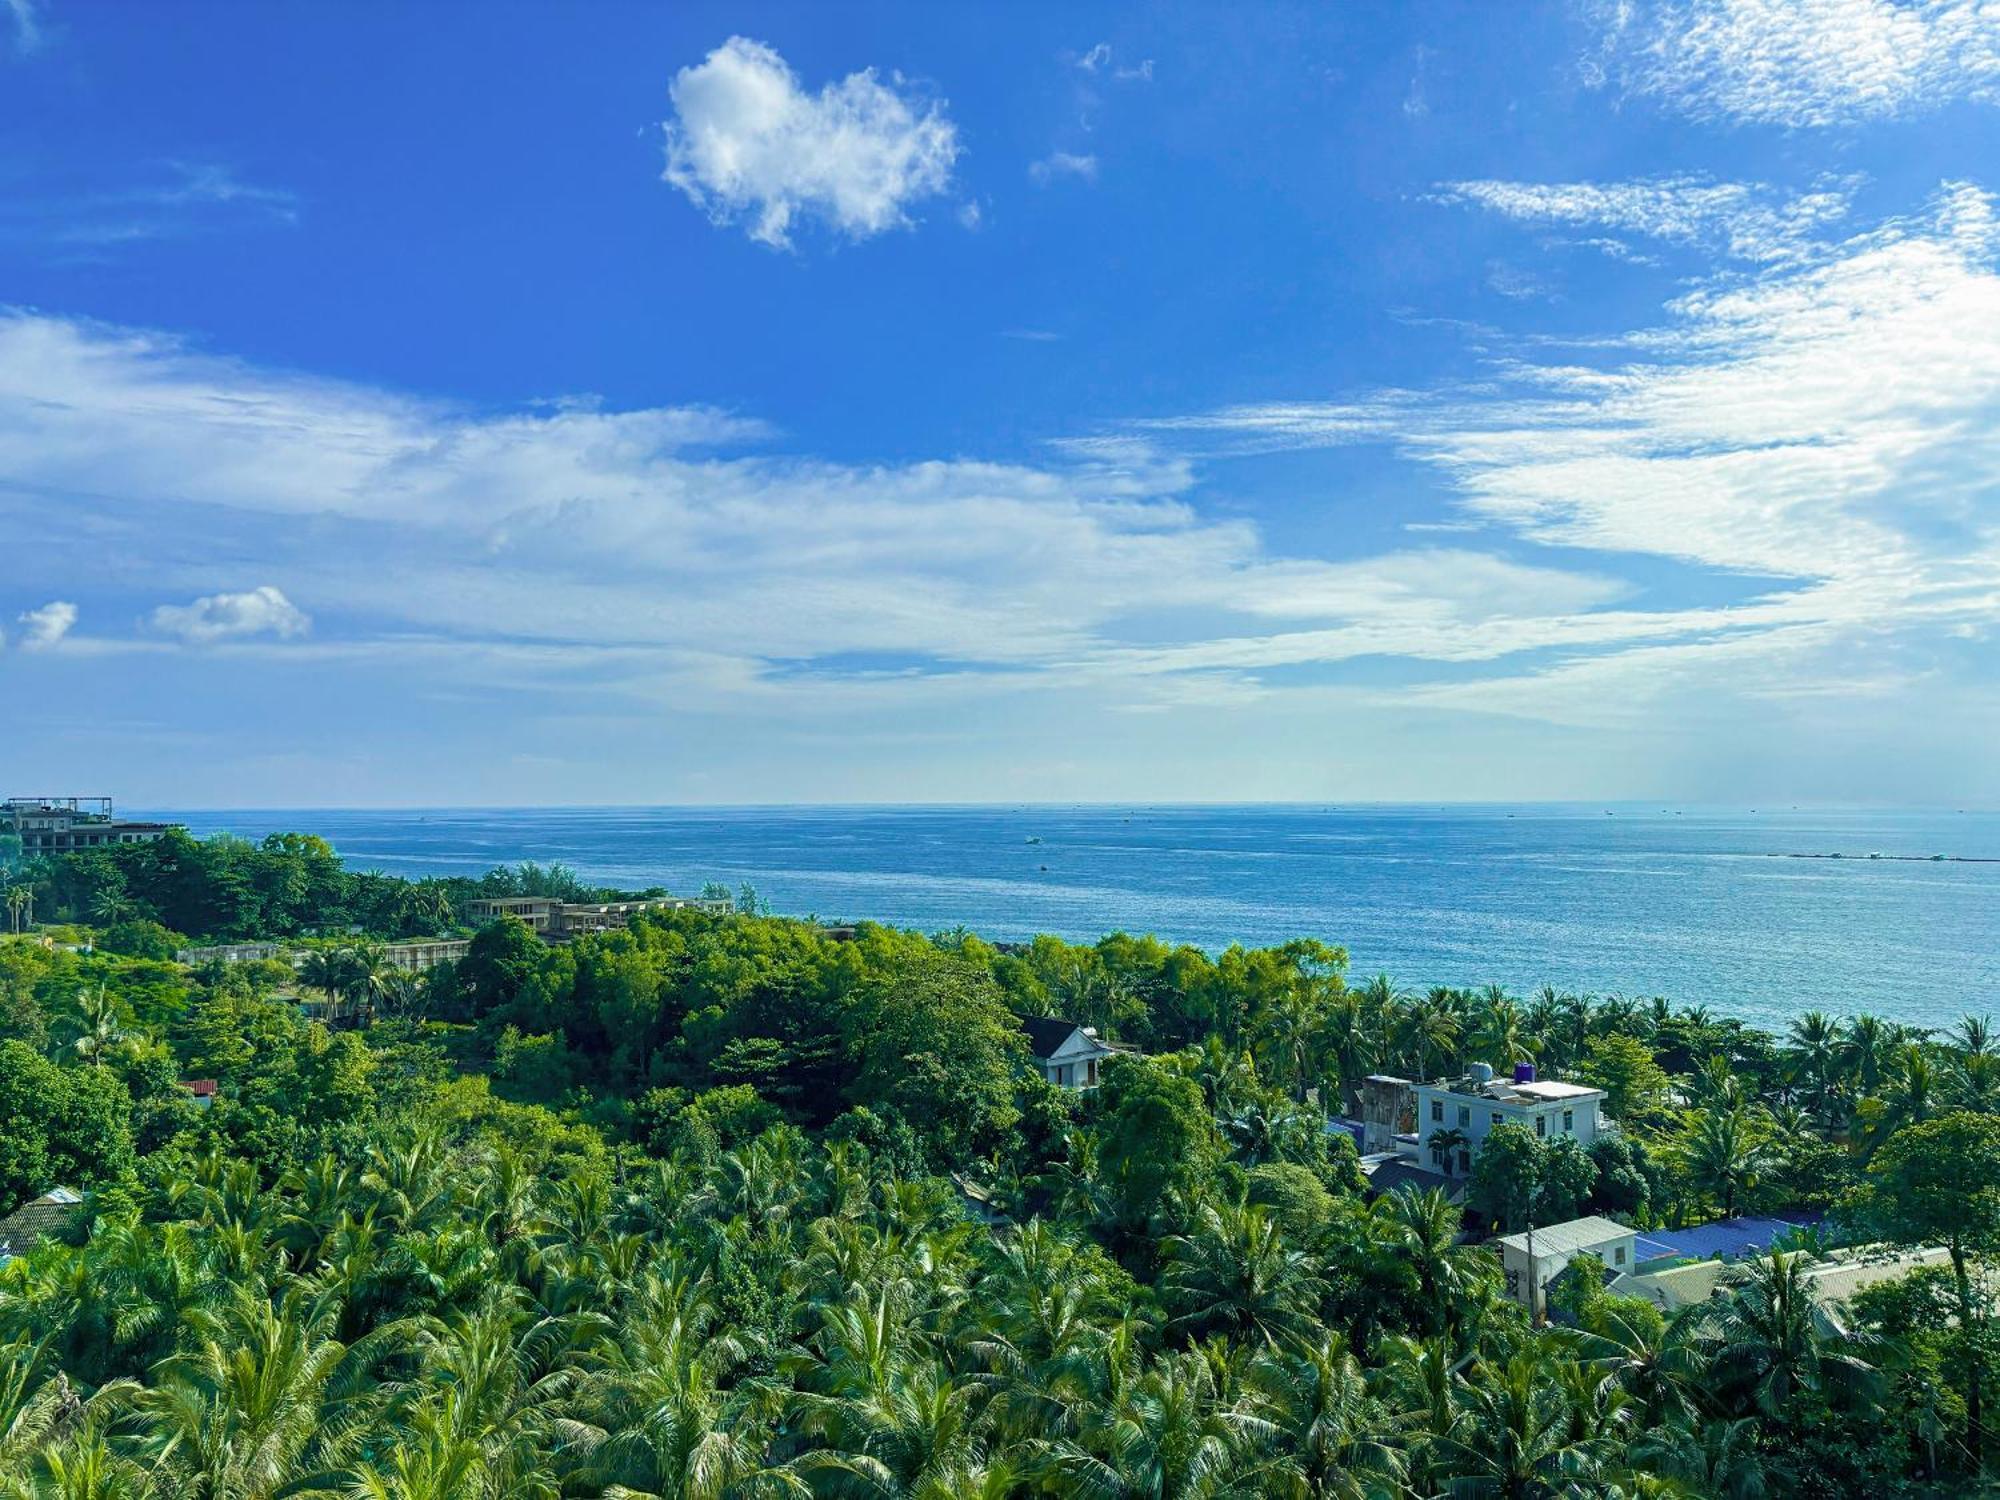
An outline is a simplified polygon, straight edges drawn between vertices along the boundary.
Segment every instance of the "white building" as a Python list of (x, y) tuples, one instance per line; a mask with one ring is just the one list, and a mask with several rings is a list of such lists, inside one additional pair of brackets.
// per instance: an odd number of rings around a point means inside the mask
[(1576, 1084), (1536, 1081), (1532, 1065), (1520, 1064), (1511, 1080), (1493, 1077), (1492, 1068), (1477, 1063), (1463, 1079), (1416, 1085), (1416, 1134), (1420, 1160), (1456, 1178), (1468, 1175), (1490, 1131), (1502, 1124), (1520, 1125), (1541, 1140), (1570, 1137), (1586, 1148), (1610, 1128), (1601, 1115), (1604, 1091)]
[(1021, 1024), (1028, 1036), (1034, 1064), (1050, 1084), (1072, 1088), (1090, 1088), (1098, 1085), (1101, 1062), (1118, 1051), (1099, 1039), (1096, 1029), (1056, 1018), (1024, 1017)]
[(1534, 1314), (1546, 1302), (1546, 1287), (1579, 1255), (1597, 1254), (1613, 1277), (1629, 1273), (1635, 1264), (1636, 1231), (1607, 1218), (1591, 1216), (1498, 1239), (1508, 1295)]

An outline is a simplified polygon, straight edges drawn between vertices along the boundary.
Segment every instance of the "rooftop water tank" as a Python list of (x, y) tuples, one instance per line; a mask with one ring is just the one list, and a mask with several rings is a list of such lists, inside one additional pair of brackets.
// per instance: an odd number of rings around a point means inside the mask
[(1535, 1081), (1536, 1073), (1535, 1065), (1530, 1062), (1517, 1062), (1514, 1067), (1513, 1074), (1513, 1081), (1517, 1084), (1531, 1083)]
[(1481, 1062), (1475, 1062), (1470, 1065), (1469, 1072), (1471, 1080), (1476, 1084), (1483, 1084), (1491, 1081), (1494, 1073), (1491, 1065)]

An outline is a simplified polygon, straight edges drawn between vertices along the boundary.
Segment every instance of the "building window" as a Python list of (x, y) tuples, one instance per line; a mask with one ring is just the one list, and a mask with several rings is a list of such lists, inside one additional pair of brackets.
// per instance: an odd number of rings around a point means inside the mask
[(1430, 1106), (1430, 1118), (1435, 1123), (1442, 1123), (1444, 1116), (1444, 1108), (1442, 1101), (1433, 1099)]
[(1565, 1133), (1574, 1133), (1574, 1112), (1566, 1109), (1563, 1113), (1563, 1129)]
[(1626, 1249), (1621, 1245), (1615, 1249), (1614, 1256), (1614, 1263), (1621, 1266), (1625, 1264), (1626, 1260)]
[(1503, 1123), (1503, 1115), (1499, 1112), (1492, 1112), (1491, 1117), (1491, 1125), (1496, 1128)]
[(1461, 1106), (1458, 1110), (1458, 1128), (1468, 1128), (1470, 1123), (1470, 1114), (1469, 1107)]
[(1536, 1130), (1537, 1137), (1545, 1137), (1547, 1133), (1547, 1119), (1545, 1116), (1537, 1115), (1535, 1120)]

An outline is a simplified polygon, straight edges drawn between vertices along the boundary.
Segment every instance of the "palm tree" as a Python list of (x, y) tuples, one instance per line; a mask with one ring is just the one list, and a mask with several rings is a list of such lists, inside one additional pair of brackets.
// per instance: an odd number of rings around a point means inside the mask
[(1187, 1234), (1170, 1237), (1164, 1247), (1168, 1265), (1161, 1283), (1169, 1307), (1176, 1310), (1170, 1324), (1197, 1337), (1219, 1332), (1272, 1345), (1289, 1336), (1310, 1335), (1324, 1287), (1305, 1252), (1286, 1247), (1277, 1222), (1261, 1205), (1203, 1203), (1194, 1226)]
[(109, 886), (97, 893), (91, 904), (91, 915), (98, 923), (108, 926), (117, 925), (134, 917), (138, 909), (137, 904), (122, 887)]
[(1726, 1299), (1705, 1309), (1704, 1336), (1719, 1389), (1752, 1409), (1773, 1416), (1785, 1416), (1798, 1396), (1849, 1392), (1868, 1389), (1876, 1377), (1873, 1366), (1852, 1351), (1853, 1343), (1835, 1344), (1822, 1338), (1815, 1323), (1815, 1305), (1805, 1272), (1813, 1259), (1804, 1252), (1780, 1252), (1754, 1263), (1745, 1281)]
[[(1338, 1109), (1344, 1116), (1353, 1114), (1359, 1082), (1377, 1065), (1381, 1053), (1383, 1037), (1379, 1013), (1365, 997), (1367, 991), (1343, 991), (1325, 1009), (1320, 1019), (1316, 1050), (1334, 1076)], [(1387, 984), (1386, 978), (1375, 983)]]
[(1489, 1253), (1458, 1243), (1462, 1232), (1462, 1213), (1442, 1189), (1419, 1191), (1403, 1188), (1382, 1195), (1369, 1207), (1377, 1238), (1412, 1267), (1430, 1311), (1433, 1332), (1450, 1333), (1460, 1327), (1468, 1310), (1498, 1278), (1497, 1263)]
[(1984, 1056), (1993, 1048), (1993, 1035), (1991, 1017), (1966, 1015), (1960, 1018), (1953, 1028), (1957, 1046), (1968, 1056)]
[(121, 1027), (118, 1004), (101, 985), (80, 991), (77, 1000), (79, 1014), (78, 1034), (71, 1045), (78, 1057), (88, 1059), (93, 1067), (102, 1068), (106, 1054), (127, 1040)]
[(1479, 1366), (1478, 1378), (1465, 1382), (1461, 1395), (1461, 1415), (1438, 1444), (1453, 1479), (1451, 1494), (1504, 1500), (1553, 1500), (1559, 1496), (1593, 1493), (1609, 1468), (1628, 1415), (1614, 1398), (1580, 1415), (1556, 1372), (1560, 1364), (1539, 1351), (1520, 1353), (1503, 1364)]
[(1426, 1138), (1426, 1146), (1439, 1171), (1449, 1174), (1454, 1156), (1469, 1145), (1469, 1138), (1464, 1130), (1454, 1127), (1435, 1130)]
[(31, 895), (28, 887), (24, 885), (10, 885), (6, 887), (5, 898), (10, 920), (10, 930), (17, 935), (22, 931), (22, 912), (31, 906)]
[(1740, 1106), (1732, 1109), (1698, 1109), (1689, 1114), (1672, 1145), (1684, 1173), (1697, 1191), (1720, 1204), (1725, 1217), (1734, 1216), (1740, 1196), (1756, 1187), (1776, 1164), (1776, 1156), (1761, 1111)]
[(1390, 1437), (1389, 1412), (1371, 1392), (1357, 1359), (1338, 1341), (1323, 1339), (1304, 1344), (1297, 1353), (1267, 1352), (1250, 1367), (1245, 1380), (1251, 1397), (1250, 1410), (1273, 1428), (1283, 1460), (1285, 1487), (1272, 1486), (1271, 1493), (1286, 1493), (1304, 1500), (1375, 1500), (1404, 1494), (1407, 1462)]
[(1302, 983), (1291, 988), (1266, 1007), (1259, 1016), (1256, 1051), (1268, 1077), (1286, 1087), (1297, 1102), (1305, 1102), (1310, 1085), (1317, 1037), (1322, 1018), (1320, 999), (1311, 987)]
[(1837, 1047), (1837, 1056), (1842, 1067), (1863, 1095), (1873, 1095), (1879, 1090), (1887, 1067), (1890, 1049), (1894, 1045), (1893, 1026), (1872, 1015), (1862, 1014), (1849, 1019)]
[(330, 1024), (338, 1019), (340, 999), (349, 988), (349, 970), (345, 953), (339, 950), (317, 949), (308, 954), (299, 971), (300, 981), (305, 987), (321, 991), (327, 999), (327, 1018)]
[(354, 1003), (356, 1017), (365, 1020), (373, 1016), (377, 1004), (391, 988), (399, 971), (388, 959), (381, 944), (364, 942), (355, 944), (346, 950), (344, 957), (347, 997)]
[(1529, 1039), (1526, 1019), (1517, 1003), (1498, 986), (1488, 986), (1482, 997), (1483, 1012), (1480, 1018), (1475, 1044), (1479, 1053), (1497, 1066), (1507, 1066), (1519, 1061), (1531, 1061), (1534, 1055)]
[(276, 1303), (240, 1287), (226, 1304), (203, 1316), (195, 1346), (162, 1364), (158, 1383), (135, 1397), (158, 1468), (178, 1487), (173, 1492), (267, 1500), (339, 1462), (355, 1434), (347, 1424), (331, 1418), (339, 1403), (329, 1404), (332, 1383), (346, 1355), (345, 1347), (328, 1336), (331, 1309), (311, 1306), (300, 1288), (288, 1292)]
[(1080, 1438), (1042, 1445), (1032, 1466), (1055, 1484), (1057, 1492), (1103, 1497), (1107, 1500), (1208, 1500), (1226, 1493), (1246, 1493), (1240, 1486), (1255, 1463), (1255, 1451), (1275, 1433), (1271, 1420), (1223, 1400), (1216, 1367), (1202, 1350), (1189, 1350), (1163, 1356), (1108, 1409), (1093, 1413)]
[(1455, 994), (1448, 987), (1438, 986), (1410, 1002), (1402, 1012), (1396, 1041), (1406, 1065), (1419, 1080), (1433, 1078), (1453, 1060), (1461, 1033)]

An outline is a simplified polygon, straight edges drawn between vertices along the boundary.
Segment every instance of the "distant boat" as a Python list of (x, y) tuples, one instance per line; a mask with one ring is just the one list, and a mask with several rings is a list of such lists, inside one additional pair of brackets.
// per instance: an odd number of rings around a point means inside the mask
[(1043, 841), (1040, 836), (1029, 836), (1026, 840), (1026, 844), (1034, 845), (1041, 844)]

